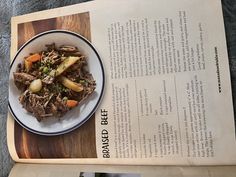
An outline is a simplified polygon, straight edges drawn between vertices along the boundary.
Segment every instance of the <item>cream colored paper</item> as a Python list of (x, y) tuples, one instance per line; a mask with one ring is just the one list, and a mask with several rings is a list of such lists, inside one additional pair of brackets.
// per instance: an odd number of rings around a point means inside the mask
[[(19, 159), (14, 148), (14, 121), (9, 113), (8, 119), (8, 145), (11, 155), (15, 161), (29, 163), (46, 163), (97, 164), (136, 164), (151, 165), (155, 164), (164, 165), (187, 165), (236, 164), (235, 141), (235, 131), (229, 71), (222, 12), (219, 0), (190, 1), (184, 0), (167, 1), (159, 0), (140, 1), (136, 0), (123, 1), (107, 0), (99, 0), (93, 2), (55, 9), (12, 18), (12, 41), (11, 54), (13, 58), (17, 48), (17, 24), (30, 21), (72, 14), (86, 11), (90, 12), (92, 42), (101, 56), (104, 64), (106, 75), (106, 85), (104, 97), (96, 115), (97, 150), (99, 159)], [(101, 117), (101, 110), (105, 113)], [(221, 93), (219, 93), (219, 82)], [(110, 142), (106, 144), (107, 138)]]
[(158, 166), (128, 166), (94, 165), (63, 165), (31, 164), (16, 164), (13, 168), (9, 176), (10, 177), (39, 177), (37, 176), (44, 177), (79, 177), (80, 172), (96, 172), (119, 173), (134, 173), (141, 174), (142, 177), (234, 177), (236, 173), (236, 166), (208, 167), (178, 167), (168, 166), (164, 167)]
[(97, 153), (100, 158), (134, 158), (150, 159), (153, 164), (189, 164), (193, 165), (210, 164), (236, 164), (235, 141), (235, 132), (229, 70), (222, 13), (220, 1), (179, 0), (173, 1), (122, 1), (116, 4), (116, 8), (111, 8), (109, 3), (103, 8), (107, 10), (98, 9), (91, 13), (92, 40), (103, 58), (106, 74), (106, 90), (100, 109), (96, 112), (97, 148)]

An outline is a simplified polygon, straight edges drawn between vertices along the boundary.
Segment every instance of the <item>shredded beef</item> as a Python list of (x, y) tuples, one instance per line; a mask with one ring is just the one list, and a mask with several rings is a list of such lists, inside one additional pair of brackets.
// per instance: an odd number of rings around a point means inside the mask
[(35, 77), (29, 74), (22, 72), (20, 73), (13, 73), (14, 79), (16, 81), (23, 84), (28, 85), (35, 79)]

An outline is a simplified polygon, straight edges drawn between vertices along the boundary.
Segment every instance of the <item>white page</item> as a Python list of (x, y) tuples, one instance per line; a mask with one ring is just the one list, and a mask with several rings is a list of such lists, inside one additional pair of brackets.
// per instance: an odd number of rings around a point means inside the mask
[(138, 174), (142, 177), (204, 177), (234, 177), (236, 172), (235, 166), (213, 167), (174, 167), (166, 166), (168, 167), (156, 166), (129, 166), (95, 165), (64, 165), (32, 164), (16, 164), (13, 168), (9, 176), (10, 177), (39, 177), (37, 176), (44, 177), (79, 177), (82, 172), (98, 172), (115, 173)]
[(121, 1), (117, 3), (111, 1), (102, 7), (95, 10), (91, 15), (92, 41), (97, 48), (103, 59), (106, 73), (106, 86), (104, 98), (99, 109), (96, 114), (97, 150), (98, 156), (102, 158), (137, 158), (150, 159), (141, 161), (145, 163), (170, 164), (236, 164), (235, 141), (235, 131), (229, 69), (221, 5), (219, 0), (201, 0), (150, 1)]

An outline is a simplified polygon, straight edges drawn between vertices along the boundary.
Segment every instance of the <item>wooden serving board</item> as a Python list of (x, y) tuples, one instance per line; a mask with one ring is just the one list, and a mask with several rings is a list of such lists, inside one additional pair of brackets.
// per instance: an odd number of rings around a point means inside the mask
[[(15, 148), (19, 158), (28, 158), (26, 159), (35, 158), (96, 158), (97, 156), (96, 150), (95, 131), (95, 116), (93, 115), (87, 122), (77, 129), (69, 133), (63, 135), (48, 137), (34, 134), (21, 127), (16, 121), (14, 127)], [(42, 20), (18, 24), (17, 28), (18, 42), (18, 49), (28, 40), (34, 36), (40, 33), (48, 30), (59, 29), (63, 29), (72, 31), (80, 34), (89, 40), (91, 40), (90, 25), (90, 21), (89, 12), (77, 14)]]

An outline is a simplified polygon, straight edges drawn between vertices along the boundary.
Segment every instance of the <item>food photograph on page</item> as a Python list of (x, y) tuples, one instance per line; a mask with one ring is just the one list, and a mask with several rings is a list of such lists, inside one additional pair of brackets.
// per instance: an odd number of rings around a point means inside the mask
[(68, 30), (53, 30), (40, 33), (29, 40), (20, 48), (15, 56), (11, 65), (10, 73), (9, 106), (11, 112), (17, 122), (30, 131), (40, 134), (49, 135), (53, 135), (62, 134), (71, 131), (85, 123), (94, 113), (100, 102), (103, 94), (104, 84), (104, 71), (101, 59), (94, 47), (87, 39), (77, 33), (72, 32)]
[[(101, 51), (97, 50), (98, 45), (94, 44), (91, 38), (90, 12), (88, 10), (67, 15), (52, 18), (35, 20), (34, 18), (28, 21), (22, 18), (17, 26), (14, 39), (15, 39), (15, 51), (12, 55), (9, 80), (9, 118), (15, 122), (9, 126), (16, 143), (8, 149), (15, 151), (18, 157), (27, 159), (42, 158), (50, 159), (55, 158), (97, 158), (96, 141), (95, 113), (102, 101), (105, 91), (105, 79), (104, 58), (100, 55)], [(36, 148), (28, 148), (32, 142)], [(57, 151), (50, 151), (56, 146)]]

